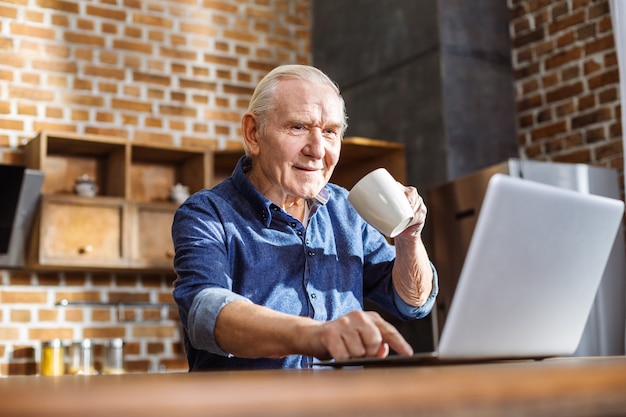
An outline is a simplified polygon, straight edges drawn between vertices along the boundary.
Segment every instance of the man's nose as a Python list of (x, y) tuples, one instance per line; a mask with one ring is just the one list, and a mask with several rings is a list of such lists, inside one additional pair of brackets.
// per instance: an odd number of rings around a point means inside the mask
[(310, 130), (307, 144), (304, 149), (304, 153), (312, 158), (321, 159), (325, 154), (324, 142), (324, 138), (320, 128), (314, 128)]

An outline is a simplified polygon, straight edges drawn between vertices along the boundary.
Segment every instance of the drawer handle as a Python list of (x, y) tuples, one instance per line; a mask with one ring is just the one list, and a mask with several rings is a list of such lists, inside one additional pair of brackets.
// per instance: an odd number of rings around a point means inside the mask
[(82, 255), (88, 254), (93, 252), (93, 248), (91, 245), (87, 245), (78, 249), (78, 253)]

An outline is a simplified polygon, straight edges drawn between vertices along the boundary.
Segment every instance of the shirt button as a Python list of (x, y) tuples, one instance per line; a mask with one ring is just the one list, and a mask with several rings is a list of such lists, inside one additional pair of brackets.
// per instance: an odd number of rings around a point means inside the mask
[(293, 222), (290, 224), (292, 228), (294, 228), (298, 225), (294, 222)]
[(303, 234), (303, 232), (299, 230), (298, 229), (297, 234), (298, 236), (302, 236)]
[(313, 293), (309, 296), (313, 299), (316, 299), (316, 295), (317, 294)]
[(312, 257), (313, 256), (315, 255), (314, 252), (310, 251), (309, 250), (308, 255)]

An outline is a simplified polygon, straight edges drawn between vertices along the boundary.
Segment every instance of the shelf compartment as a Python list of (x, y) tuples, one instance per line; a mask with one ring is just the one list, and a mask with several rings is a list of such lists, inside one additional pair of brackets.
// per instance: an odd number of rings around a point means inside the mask
[(86, 175), (95, 179), (98, 187), (98, 195), (117, 197), (125, 197), (125, 190), (126, 144), (124, 140), (114, 137), (87, 135), (78, 136), (64, 133), (60, 134), (48, 132), (42, 132), (25, 145), (25, 157), (27, 165), (31, 168), (45, 171), (45, 178), (41, 193), (50, 194), (72, 194), (76, 178)]
[(209, 184), (208, 153), (205, 149), (194, 149), (173, 147), (159, 147), (143, 145), (133, 145), (131, 149), (130, 178), (130, 199), (134, 201), (151, 202), (159, 202), (168, 201), (171, 188), (179, 183), (188, 187), (191, 193), (198, 191)]

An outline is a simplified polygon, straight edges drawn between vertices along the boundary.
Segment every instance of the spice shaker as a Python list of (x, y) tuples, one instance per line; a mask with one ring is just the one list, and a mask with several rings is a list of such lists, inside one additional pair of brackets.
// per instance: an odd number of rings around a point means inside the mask
[(53, 339), (53, 340), (42, 343), (41, 364), (40, 372), (42, 376), (56, 376), (64, 374), (64, 347), (60, 339)]
[(110, 340), (105, 343), (104, 360), (102, 371), (103, 374), (112, 375), (125, 374), (124, 361), (124, 341), (120, 338), (116, 338)]
[(75, 342), (70, 345), (69, 348), (67, 368), (67, 373), (74, 375), (95, 375), (96, 373), (94, 363), (93, 344), (90, 339), (84, 339), (81, 341)]

